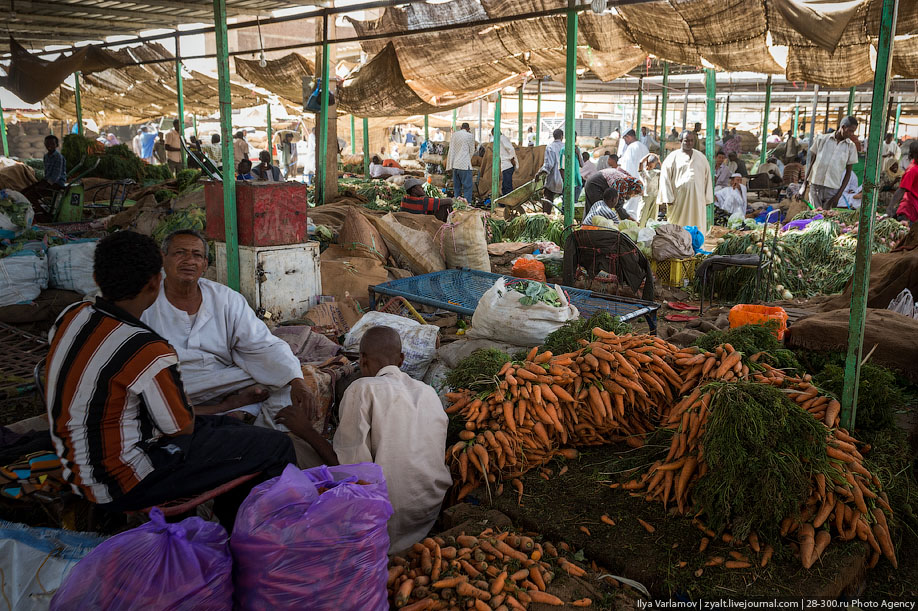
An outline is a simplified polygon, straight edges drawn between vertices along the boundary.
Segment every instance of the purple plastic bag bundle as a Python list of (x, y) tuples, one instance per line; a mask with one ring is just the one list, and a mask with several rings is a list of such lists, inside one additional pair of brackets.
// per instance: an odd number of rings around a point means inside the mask
[(255, 487), (239, 509), (230, 545), (234, 558), (235, 601), (238, 608), (255, 611), (289, 608), (307, 609), (311, 611), (388, 610), (386, 585), (389, 541), (386, 524), (393, 513), (381, 467), (371, 462), (327, 468), (322, 466), (302, 471), (289, 464), (281, 475)]
[(193, 516), (175, 524), (167, 523), (160, 510), (155, 507), (150, 513), (150, 522), (110, 538), (97, 547), (74, 567), (51, 601), (50, 610), (92, 609), (99, 610), (151, 609), (166, 610), (226, 610), (232, 607), (232, 558), (228, 546), (228, 537), (224, 527)]

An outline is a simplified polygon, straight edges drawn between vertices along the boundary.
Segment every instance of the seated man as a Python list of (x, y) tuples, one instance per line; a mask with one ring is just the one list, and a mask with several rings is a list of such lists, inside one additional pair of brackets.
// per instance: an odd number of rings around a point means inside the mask
[[(74, 304), (60, 314), (49, 334), (46, 401), (52, 441), (62, 464), (64, 477), (78, 494), (113, 511), (136, 510), (207, 491), (243, 475), (261, 473), (261, 480), (278, 475), (295, 457), (289, 438), (278, 432), (248, 426), (235, 419), (215, 416), (195, 417), (186, 397), (178, 368), (179, 358), (169, 343), (139, 320), (160, 293), (162, 257), (153, 239), (130, 231), (120, 231), (101, 240), (95, 251), (94, 276), (103, 297)], [(250, 487), (238, 488), (214, 508), (225, 527), (231, 528), (237, 506)]]
[(236, 181), (253, 181), (254, 177), (251, 172), (252, 168), (252, 162), (248, 159), (243, 159), (238, 163)]
[(730, 178), (730, 183), (728, 187), (715, 187), (715, 205), (726, 212), (730, 216), (736, 215), (745, 216), (747, 208), (747, 188), (742, 181), (742, 176), (738, 173), (734, 173)]
[(281, 178), (279, 167), (273, 165), (271, 155), (268, 151), (260, 151), (259, 156), (260, 163), (253, 168), (252, 172), (256, 179), (271, 182), (280, 182)]
[(311, 428), (308, 417), (293, 406), (281, 411), (277, 419), (311, 444), (329, 465), (374, 462), (382, 467), (394, 513), (388, 524), (391, 553), (404, 550), (425, 537), (437, 518), (445, 493), (453, 481), (444, 460), (448, 419), (433, 388), (410, 377), (399, 369), (404, 359), (399, 334), (389, 327), (378, 326), (369, 329), (360, 342), (360, 367), (363, 378), (354, 382), (345, 392), (339, 409), (340, 421), (332, 446)]
[(765, 174), (769, 183), (772, 185), (780, 185), (783, 181), (783, 170), (778, 164), (776, 157), (769, 157), (765, 163), (759, 166), (757, 174)]
[(418, 179), (411, 177), (406, 180), (404, 185), (407, 195), (402, 199), (401, 206), (401, 211), (417, 214), (433, 215), (441, 221), (446, 222), (449, 214), (452, 210), (453, 200), (450, 198), (441, 198), (429, 197), (425, 192), (423, 188), (423, 183)]
[(313, 397), (304, 380), (300, 363), (286, 342), (272, 334), (240, 294), (221, 284), (202, 278), (208, 264), (208, 246), (204, 237), (192, 230), (177, 230), (162, 241), (164, 280), (158, 297), (141, 319), (169, 341), (177, 353), (188, 397), (197, 414), (212, 414), (238, 410), (246, 414), (236, 414), (258, 425), (276, 429), (273, 417), (282, 408), (293, 403), (308, 411), (315, 418)]
[(49, 222), (53, 220), (37, 206), (43, 198), (50, 198), (57, 192), (65, 188), (67, 176), (66, 160), (58, 150), (59, 140), (55, 135), (47, 135), (43, 141), (47, 152), (43, 157), (44, 175), (43, 179), (23, 189), (22, 194), (34, 205), (39, 216), (38, 220), (42, 222)]

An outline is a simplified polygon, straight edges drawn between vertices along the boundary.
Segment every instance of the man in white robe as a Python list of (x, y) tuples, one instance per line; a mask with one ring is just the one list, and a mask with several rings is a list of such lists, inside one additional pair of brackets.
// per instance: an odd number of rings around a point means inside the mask
[(681, 143), (680, 150), (669, 154), (663, 162), (661, 172), (658, 201), (667, 207), (666, 214), (670, 223), (683, 226), (697, 226), (707, 234), (707, 206), (714, 201), (713, 185), (709, 162), (700, 152), (694, 150), (695, 142), (695, 132), (685, 131), (680, 135)]
[(185, 391), (197, 414), (234, 412), (237, 416), (261, 426), (276, 428), (274, 417), (282, 408), (292, 403), (301, 407), (312, 416), (316, 415), (315, 400), (304, 380), (299, 361), (285, 341), (273, 335), (240, 294), (221, 284), (201, 278), (207, 267), (207, 244), (204, 238), (192, 230), (178, 230), (163, 240), (164, 272), (163, 287), (153, 305), (144, 312), (141, 320), (168, 341), (177, 352)]
[[(640, 178), (640, 163), (649, 153), (647, 146), (637, 139), (636, 134), (634, 130), (629, 130), (624, 134), (623, 139), (626, 145), (624, 153), (619, 160), (619, 164), (627, 173), (636, 178)], [(623, 205), (631, 218), (640, 218), (640, 211), (643, 205), (643, 200), (642, 196), (638, 195), (631, 198)]]
[(399, 335), (393, 328), (378, 326), (368, 330), (360, 342), (360, 368), (363, 378), (352, 383), (345, 392), (339, 409), (340, 421), (332, 446), (314, 431), (302, 411), (293, 407), (285, 408), (276, 419), (314, 447), (318, 454), (330, 465), (374, 462), (382, 467), (394, 513), (388, 523), (391, 553), (402, 551), (426, 537), (438, 516), (444, 496), (453, 481), (444, 460), (448, 419), (433, 387), (410, 377), (399, 369), (404, 359)]
[(745, 216), (747, 208), (747, 188), (742, 182), (742, 176), (738, 173), (734, 173), (730, 178), (730, 184), (727, 186), (715, 187), (715, 205), (727, 212), (729, 216), (738, 215)]

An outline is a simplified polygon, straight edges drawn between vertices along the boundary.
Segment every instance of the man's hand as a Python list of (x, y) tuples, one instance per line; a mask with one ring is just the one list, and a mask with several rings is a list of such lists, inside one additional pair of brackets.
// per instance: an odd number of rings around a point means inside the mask
[(285, 426), (292, 432), (298, 436), (305, 437), (312, 428), (313, 420), (307, 416), (303, 410), (295, 406), (288, 406), (279, 411), (274, 419), (276, 423)]
[(315, 420), (318, 416), (318, 405), (312, 392), (302, 378), (295, 378), (290, 382), (291, 394), (291, 400), (294, 407), (303, 412), (306, 417), (311, 420)]

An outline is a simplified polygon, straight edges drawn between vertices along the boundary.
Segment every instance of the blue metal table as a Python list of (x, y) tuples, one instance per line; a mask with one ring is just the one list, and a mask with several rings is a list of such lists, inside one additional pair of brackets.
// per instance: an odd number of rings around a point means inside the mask
[[(407, 300), (468, 316), (473, 315), (480, 298), (500, 278), (504, 278), (509, 285), (527, 280), (510, 276), (467, 269), (452, 269), (400, 279), (369, 287), (371, 309), (376, 309), (376, 294), (397, 297), (403, 297)], [(619, 317), (623, 322), (644, 317), (650, 328), (651, 333), (655, 332), (657, 312), (660, 307), (658, 303), (594, 292), (589, 290), (562, 286), (572, 304), (576, 306), (583, 316), (587, 317), (600, 310), (607, 311), (610, 315)]]

